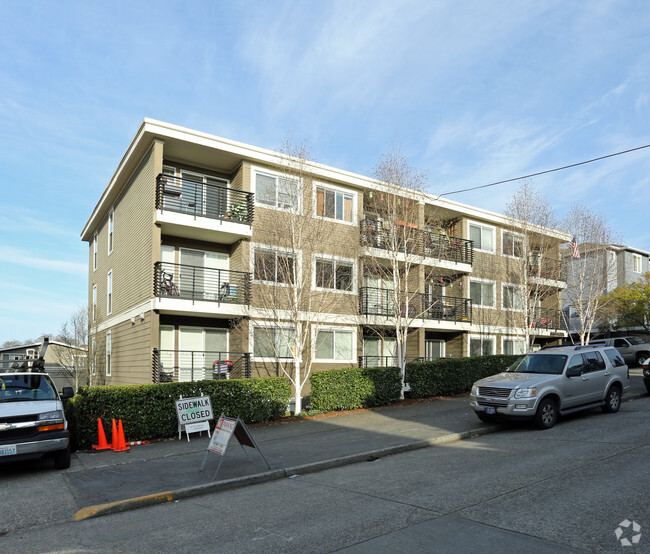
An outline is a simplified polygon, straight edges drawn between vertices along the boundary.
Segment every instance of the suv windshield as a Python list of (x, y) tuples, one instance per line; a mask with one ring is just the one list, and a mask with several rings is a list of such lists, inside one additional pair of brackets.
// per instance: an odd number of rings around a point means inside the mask
[(567, 355), (529, 354), (520, 359), (507, 370), (509, 372), (523, 373), (546, 374), (558, 375), (562, 374), (563, 369), (566, 363)]
[(644, 341), (638, 337), (634, 336), (630, 336), (632, 337), (627, 337), (628, 342), (633, 345), (637, 345), (645, 343), (644, 342)]
[(56, 399), (56, 393), (47, 378), (40, 375), (10, 374), (0, 374), (0, 403), (39, 400), (52, 400)]

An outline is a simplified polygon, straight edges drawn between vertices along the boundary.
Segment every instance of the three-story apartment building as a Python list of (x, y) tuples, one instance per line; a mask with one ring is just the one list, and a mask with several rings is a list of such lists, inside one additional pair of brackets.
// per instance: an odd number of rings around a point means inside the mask
[[(283, 365), (294, 363), (297, 349), (284, 321), (302, 319), (306, 333), (301, 362), (310, 361), (314, 370), (392, 364), (396, 353), (395, 316), (410, 314), (407, 359), (524, 352), (531, 344), (541, 345), (561, 339), (560, 294), (565, 285), (560, 273), (561, 245), (570, 238), (552, 229), (539, 229), (527, 236), (516, 223), (496, 213), (423, 194), (403, 193), (418, 204), (411, 221), (390, 220), (381, 209), (389, 194), (400, 194), (371, 178), (158, 121), (145, 118), (83, 229), (82, 240), (89, 242), (89, 357), (95, 374), (110, 385), (172, 380), (280, 375)], [(395, 253), (394, 232), (409, 228), (411, 242), (396, 253), (412, 263), (404, 304), (395, 291), (395, 281), (376, 269)]]

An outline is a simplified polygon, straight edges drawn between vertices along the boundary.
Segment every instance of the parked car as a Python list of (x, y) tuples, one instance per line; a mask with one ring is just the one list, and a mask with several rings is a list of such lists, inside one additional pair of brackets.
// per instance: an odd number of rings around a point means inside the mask
[(588, 344), (593, 345), (612, 346), (620, 352), (627, 364), (631, 365), (635, 364), (641, 366), (644, 362), (650, 358), (650, 343), (647, 342), (636, 336), (627, 336), (593, 340)]
[(648, 359), (644, 364), (642, 367), (643, 373), (643, 380), (646, 388), (648, 392), (649, 395), (650, 393), (650, 359)]
[(11, 462), (48, 456), (52, 456), (56, 469), (67, 469), (70, 465), (70, 437), (62, 403), (62, 399), (73, 397), (72, 387), (64, 387), (61, 397), (48, 375), (44, 373), (24, 372), (0, 372), (0, 462)]
[(469, 404), (481, 421), (492, 421), (497, 419), (530, 420), (540, 429), (549, 429), (555, 424), (559, 416), (599, 407), (605, 412), (615, 413), (619, 410), (623, 394), (630, 386), (629, 369), (620, 353), (612, 347), (586, 345), (548, 348), (523, 356), (505, 372), (479, 380), (472, 386)]

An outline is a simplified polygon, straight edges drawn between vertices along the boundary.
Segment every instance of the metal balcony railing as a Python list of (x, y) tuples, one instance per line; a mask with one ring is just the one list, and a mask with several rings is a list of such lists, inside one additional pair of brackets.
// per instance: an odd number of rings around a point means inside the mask
[(152, 381), (156, 383), (178, 381), (194, 381), (216, 379), (238, 379), (251, 377), (251, 369), (250, 352), (216, 351), (160, 350), (154, 348), (152, 364)]
[(253, 193), (230, 188), (225, 186), (202, 182), (161, 174), (156, 178), (156, 209), (165, 210), (222, 220), (231, 220), (251, 225), (253, 220), (254, 200)]
[(431, 231), (417, 229), (414, 225), (397, 222), (393, 224), (370, 218), (364, 218), (360, 223), (361, 245), (387, 250), (395, 249), (404, 253), (434, 258), (441, 260), (472, 265), (473, 261), (473, 241), (443, 234), (435, 233)]
[(394, 291), (388, 289), (384, 289), (372, 287), (362, 287), (359, 292), (360, 311), (361, 315), (375, 315), (389, 317), (401, 316), (434, 320), (460, 322), (471, 322), (472, 316), (472, 304), (470, 299), (446, 296), (436, 296), (423, 293), (408, 293), (408, 314), (407, 310), (407, 302), (401, 301), (399, 307), (395, 304)]
[(530, 326), (535, 329), (544, 330), (551, 330), (555, 331), (564, 329), (562, 314), (561, 310), (538, 308), (532, 314)]
[(541, 260), (535, 259), (531, 259), (528, 263), (528, 274), (531, 276), (551, 280), (560, 281), (564, 280), (562, 274), (562, 264), (560, 260), (548, 259), (545, 258)]
[[(399, 366), (398, 360), (397, 356), (359, 356), (358, 360), (359, 366), (364, 368), (379, 367), (395, 367)], [(424, 360), (422, 357), (406, 357), (406, 363)]]
[(225, 270), (162, 262), (157, 262), (154, 267), (154, 296), (163, 297), (176, 297), (190, 300), (249, 305), (251, 276), (248, 272)]

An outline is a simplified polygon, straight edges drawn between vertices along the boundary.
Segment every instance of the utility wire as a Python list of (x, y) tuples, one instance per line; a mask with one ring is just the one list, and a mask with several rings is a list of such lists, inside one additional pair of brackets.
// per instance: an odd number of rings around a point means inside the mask
[(461, 193), (494, 186), (537, 176), (567, 169), (587, 164), (608, 158), (632, 152), (650, 147), (650, 144), (607, 155), (561, 167), (543, 171), (515, 178), (499, 181), (484, 185), (458, 190), (440, 194), (439, 197)]

